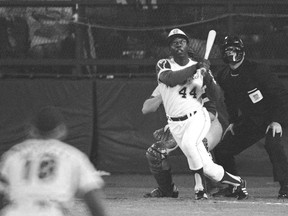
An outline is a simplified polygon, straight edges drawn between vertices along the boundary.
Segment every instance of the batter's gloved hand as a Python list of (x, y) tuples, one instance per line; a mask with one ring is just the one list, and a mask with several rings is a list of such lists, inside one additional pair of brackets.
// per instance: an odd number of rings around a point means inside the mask
[(266, 130), (266, 135), (271, 128), (272, 130), (273, 137), (275, 137), (275, 133), (280, 133), (280, 138), (282, 135), (282, 129), (281, 125), (277, 122), (273, 122), (269, 124)]
[(211, 65), (209, 60), (203, 59), (203, 60), (197, 63), (197, 67), (198, 69), (202, 69), (203, 67), (207, 72), (210, 68), (210, 64)]
[(223, 139), (226, 134), (226, 133), (230, 131), (232, 135), (235, 135), (235, 133), (233, 129), (234, 125), (233, 123), (231, 124), (229, 124), (229, 125), (224, 132), (222, 138)]

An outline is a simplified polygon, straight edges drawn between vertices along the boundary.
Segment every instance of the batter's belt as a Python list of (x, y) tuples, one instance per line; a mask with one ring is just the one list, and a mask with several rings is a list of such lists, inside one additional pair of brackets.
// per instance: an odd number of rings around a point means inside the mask
[(190, 117), (191, 117), (197, 113), (197, 111), (194, 111), (194, 112), (181, 116), (177, 117), (173, 117), (167, 116), (167, 119), (171, 121), (182, 121), (186, 120)]

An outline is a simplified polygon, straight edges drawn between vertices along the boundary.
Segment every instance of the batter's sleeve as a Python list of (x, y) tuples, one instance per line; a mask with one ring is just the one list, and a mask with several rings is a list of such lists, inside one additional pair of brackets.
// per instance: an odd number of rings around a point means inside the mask
[(162, 59), (158, 61), (156, 67), (156, 71), (158, 75), (158, 81), (159, 81), (167, 85), (168, 86), (173, 87), (177, 85), (181, 85), (185, 83), (189, 77), (192, 77), (195, 73), (197, 69), (197, 65), (193, 65), (183, 69), (177, 71), (173, 71), (171, 70), (171, 66), (168, 60), (166, 59)]

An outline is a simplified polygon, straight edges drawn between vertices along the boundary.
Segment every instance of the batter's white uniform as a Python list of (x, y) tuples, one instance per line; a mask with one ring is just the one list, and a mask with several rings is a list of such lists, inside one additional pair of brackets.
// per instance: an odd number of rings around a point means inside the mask
[(0, 215), (7, 216), (63, 216), (65, 211), (74, 200), (76, 192), (80, 196), (93, 189), (100, 189), (105, 184), (100, 174), (93, 166), (86, 155), (74, 147), (57, 140), (52, 139), (48, 140), (38, 140), (32, 139), (24, 142), (13, 147), (3, 155), (0, 168), (1, 177), (7, 181), (8, 185), (2, 185), (12, 203), (2, 210)]
[[(208, 112), (203, 106), (201, 99), (203, 82), (203, 77), (199, 69), (194, 75), (193, 78), (189, 79), (185, 84), (172, 87), (170, 87), (163, 83), (159, 80), (160, 74), (165, 71), (170, 70), (177, 72), (177, 71), (198, 63), (190, 59), (188, 64), (184, 66), (181, 66), (175, 62), (173, 58), (168, 59), (162, 59), (158, 61), (156, 68), (159, 83), (158, 90), (160, 92), (167, 117), (170, 130), (175, 140), (187, 158), (190, 170), (197, 170), (203, 167), (204, 174), (216, 181), (220, 181), (224, 174), (224, 169), (220, 166), (214, 163), (210, 157), (202, 142), (203, 139), (209, 130), (211, 124)], [(174, 121), (170, 119), (172, 118), (187, 116), (188, 118), (182, 121)]]

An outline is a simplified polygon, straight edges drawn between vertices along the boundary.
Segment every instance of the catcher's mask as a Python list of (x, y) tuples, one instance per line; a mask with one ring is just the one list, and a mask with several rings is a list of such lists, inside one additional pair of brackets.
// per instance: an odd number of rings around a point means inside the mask
[(169, 32), (167, 40), (168, 44), (170, 45), (173, 40), (177, 37), (182, 38), (186, 40), (187, 44), (189, 43), (189, 39), (187, 35), (181, 30), (177, 28), (173, 29)]
[(245, 54), (244, 49), (244, 45), (242, 41), (239, 37), (235, 36), (226, 36), (222, 45), (222, 57), (224, 62), (227, 63), (237, 63), (241, 61), (244, 57)]

